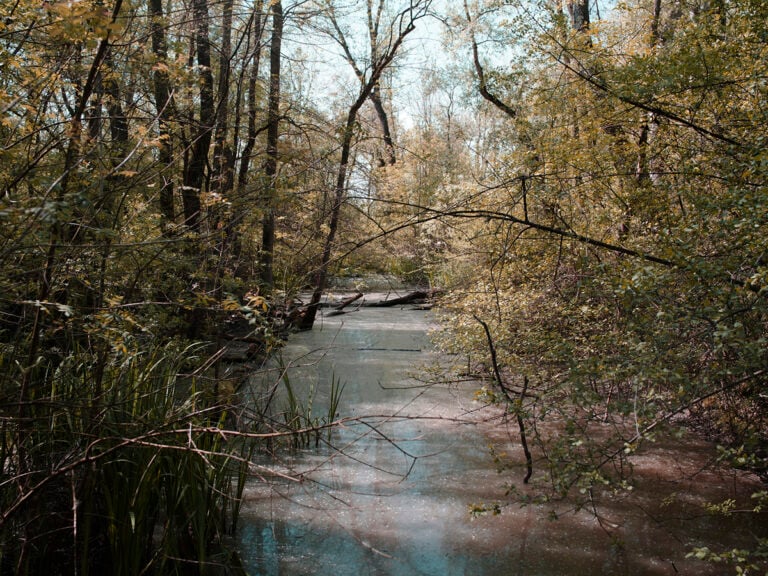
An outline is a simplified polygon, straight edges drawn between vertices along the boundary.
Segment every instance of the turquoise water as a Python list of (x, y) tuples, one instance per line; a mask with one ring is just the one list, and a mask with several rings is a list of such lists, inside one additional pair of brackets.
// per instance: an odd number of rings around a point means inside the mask
[[(726, 519), (706, 516), (700, 504), (732, 497), (745, 501), (756, 484), (740, 473), (707, 469), (713, 448), (698, 441), (658, 443), (653, 450), (636, 458), (637, 489), (630, 494), (602, 495), (597, 503), (600, 520), (589, 510), (574, 511), (572, 502), (532, 506), (504, 505), (501, 514), (472, 519), (469, 508), (480, 503), (511, 503), (506, 491), (510, 483), (524, 493), (536, 488), (522, 485), (523, 468), (498, 474), (487, 447), (490, 443), (523, 461), (513, 428), (507, 431), (496, 413), (473, 402), (475, 383), (429, 384), (423, 374), (436, 358), (428, 341), (429, 313), (410, 310), (365, 308), (321, 321), (312, 332), (293, 335), (283, 356), (292, 384), (304, 394), (313, 389), (313, 408), (318, 415), (326, 409), (331, 379), (338, 378), (345, 384), (339, 416), (359, 418), (334, 431), (330, 442), (273, 459), (264, 456), (256, 462), (259, 475), (248, 487), (239, 536), (240, 550), (246, 570), (253, 576), (332, 575), (450, 576), (455, 575), (725, 574), (733, 571), (684, 557), (692, 546), (746, 546), (755, 532), (766, 533), (765, 525), (745, 524), (745, 517)], [(254, 391), (268, 389), (277, 379), (276, 370), (254, 377)], [(285, 400), (278, 395), (273, 401), (276, 408)]]

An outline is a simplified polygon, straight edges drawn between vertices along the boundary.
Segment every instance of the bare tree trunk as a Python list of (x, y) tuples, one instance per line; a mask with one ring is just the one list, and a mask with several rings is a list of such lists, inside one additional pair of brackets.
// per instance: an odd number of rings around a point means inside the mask
[[(655, 133), (656, 121), (655, 115), (651, 112), (647, 112), (638, 138), (638, 153), (636, 165), (635, 177), (637, 184), (644, 185), (650, 180), (650, 172), (648, 156), (648, 149), (653, 137)], [(652, 50), (656, 48), (660, 39), (659, 32), (661, 8), (661, 0), (654, 0), (654, 6), (653, 15), (650, 26), (650, 46)]]
[(589, 30), (590, 23), (589, 0), (578, 0), (574, 1), (570, 0), (567, 3), (567, 7), (573, 30), (579, 32), (583, 33)]
[[(471, 41), (474, 67), (478, 80), (478, 90), (483, 98), (492, 104), (498, 109), (508, 116), (513, 119), (517, 117), (517, 110), (513, 107), (502, 101), (498, 96), (494, 94), (488, 89), (485, 72), (484, 68), (480, 60), (478, 45), (473, 31), (471, 34)], [(467, 1), (468, 0), (464, 0), (464, 4), (465, 16), (468, 24), (472, 25), (472, 19)]]
[[(211, 190), (227, 198), (233, 189), (234, 154), (228, 141), (229, 129), (229, 99), (232, 50), (231, 45), (233, 0), (224, 0), (222, 7), (223, 12), (222, 25), (222, 39), (219, 57), (218, 106), (216, 117), (217, 118), (214, 142), (214, 157), (213, 172), (211, 180)], [(214, 222), (214, 230), (217, 223)]]
[(394, 144), (389, 124), (388, 116), (384, 107), (380, 94), (380, 86), (377, 84), (372, 91), (370, 98), (376, 112), (382, 130), (382, 134), (385, 146), (386, 158), (381, 160), (380, 167), (385, 164), (394, 165), (396, 162), (396, 157)]
[(192, 145), (191, 157), (184, 175), (184, 185), (182, 191), (182, 197), (184, 213), (184, 223), (195, 231), (199, 228), (201, 211), (201, 196), (215, 118), (215, 111), (213, 93), (213, 77), (211, 67), (211, 52), (209, 34), (209, 17), (207, 0), (193, 0), (193, 17), (196, 29), (195, 36), (197, 59), (200, 77), (200, 115), (198, 125)]
[(364, 97), (359, 96), (348, 112), (347, 120), (345, 125), (341, 149), (341, 154), (334, 191), (328, 234), (325, 241), (320, 264), (316, 273), (314, 282), (315, 288), (307, 310), (299, 326), (300, 330), (308, 330), (312, 328), (315, 320), (318, 307), (327, 283), (328, 270), (331, 260), (332, 251), (336, 236), (341, 209), (346, 195), (346, 178), (354, 134), (357, 114), (368, 95)]
[(159, 201), (160, 209), (167, 223), (173, 222), (175, 217), (174, 196), (173, 165), (173, 145), (170, 125), (173, 119), (174, 109), (171, 84), (166, 63), (168, 59), (162, 0), (149, 0), (150, 23), (152, 47), (153, 54), (157, 60), (157, 65), (153, 72), (153, 86), (155, 103), (158, 119), (159, 143), (159, 162), (162, 179), (162, 183), (159, 193)]
[(254, 48), (250, 73), (248, 78), (247, 97), (248, 111), (247, 132), (238, 173), (238, 190), (242, 193), (248, 182), (248, 172), (250, 167), (251, 159), (257, 136), (256, 120), (258, 115), (257, 86), (260, 65), (261, 47), (261, 39), (266, 15), (262, 15), (264, 0), (256, 0), (254, 7)]
[(263, 201), (264, 215), (262, 225), (262, 243), (260, 257), (260, 268), (262, 285), (269, 292), (274, 284), (273, 263), (273, 254), (275, 242), (275, 223), (274, 206), (276, 191), (276, 181), (278, 161), (278, 147), (280, 112), (280, 81), (281, 47), (283, 28), (283, 12), (281, 0), (277, 0), (271, 7), (273, 25), (270, 50), (270, 75), (268, 109), (267, 152), (264, 168), (264, 188)]
[[(381, 162), (391, 165), (394, 165), (396, 161), (395, 151), (390, 129), (388, 117), (381, 98), (380, 89), (380, 83), (378, 80), (371, 90), (370, 99), (376, 112), (380, 125), (385, 146), (386, 159)], [(385, 2), (384, 0), (379, 0), (375, 14), (373, 10), (373, 0), (368, 0), (367, 5), (367, 11), (371, 61), (374, 62), (378, 59), (378, 40), (380, 24)]]
[[(244, 145), (237, 170), (236, 192), (232, 198), (233, 209), (226, 224), (225, 240), (229, 247), (236, 277), (242, 276), (241, 259), (242, 245), (240, 231), (243, 211), (241, 207), (252, 202), (251, 196), (246, 189), (249, 179), (249, 172), (253, 151), (258, 133), (256, 123), (259, 110), (257, 96), (263, 29), (267, 16), (264, 5), (265, 0), (255, 0), (248, 27), (248, 41), (239, 81), (235, 108), (234, 149), (238, 150), (241, 104), (247, 107), (247, 125)], [(242, 102), (243, 81), (247, 78), (246, 101)], [(233, 157), (232, 175), (234, 181), (235, 160)]]

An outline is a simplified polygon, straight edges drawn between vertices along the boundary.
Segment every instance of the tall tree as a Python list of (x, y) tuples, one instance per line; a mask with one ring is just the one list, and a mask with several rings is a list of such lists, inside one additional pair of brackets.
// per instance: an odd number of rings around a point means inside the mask
[(275, 243), (275, 201), (277, 186), (279, 129), (280, 125), (280, 94), (282, 38), (283, 34), (284, 18), (281, 0), (273, 1), (271, 6), (272, 20), (272, 33), (270, 47), (270, 66), (267, 129), (267, 143), (266, 158), (264, 166), (264, 191), (262, 199), (264, 214), (262, 222), (262, 242), (260, 254), (261, 281), (267, 290), (271, 290), (274, 280), (273, 266)]
[[(369, 99), (374, 108), (382, 133), (382, 137), (385, 147), (384, 157), (379, 159), (379, 166), (391, 165), (396, 162), (395, 148), (388, 115), (381, 96), (381, 77), (370, 90)], [(368, 37), (367, 41), (368, 53), (363, 59), (367, 62), (376, 62), (380, 57), (379, 53), (382, 48), (379, 39), (381, 33), (382, 17), (387, 0), (366, 0), (366, 8)], [(346, 60), (352, 68), (363, 88), (368, 80), (363, 66), (359, 62), (359, 58), (354, 55), (346, 35), (341, 27), (333, 3), (328, 8), (328, 18), (332, 27), (326, 32), (339, 44)]]
[[(252, 29), (252, 50), (247, 56), (245, 63), (247, 71), (243, 71), (247, 76), (247, 95), (246, 99), (247, 107), (247, 126), (245, 140), (238, 170), (238, 189), (241, 194), (248, 182), (249, 171), (258, 133), (258, 128), (257, 124), (259, 108), (258, 89), (258, 81), (260, 68), (262, 44), (261, 38), (263, 33), (265, 20), (267, 15), (264, 7), (266, 0), (254, 0), (252, 15), (253, 24)], [(247, 66), (250, 61), (250, 67)]]
[(192, 14), (195, 31), (194, 40), (197, 57), (197, 70), (200, 78), (199, 87), (199, 115), (193, 135), (191, 157), (185, 169), (182, 196), (185, 224), (195, 231), (199, 228), (201, 216), (201, 200), (205, 179), (205, 175), (215, 122), (214, 83), (211, 65), (211, 49), (209, 33), (209, 12), (207, 0), (193, 0), (193, 9)]
[(358, 95), (348, 108), (345, 121), (341, 131), (340, 154), (332, 200), (327, 234), (314, 280), (315, 287), (309, 305), (300, 325), (301, 329), (311, 329), (314, 324), (318, 307), (325, 289), (341, 212), (345, 200), (348, 174), (356, 131), (357, 115), (380, 80), (383, 73), (392, 63), (406, 38), (415, 28), (417, 21), (427, 15), (431, 0), (413, 0), (408, 7), (400, 10), (393, 19), (388, 29), (389, 33), (383, 36), (377, 36), (378, 45), (376, 59), (371, 61), (369, 69), (360, 81)]
[[(235, 160), (233, 151), (229, 141), (230, 113), (230, 97), (232, 53), (232, 36), (233, 0), (224, 0), (222, 7), (221, 44), (219, 51), (219, 58), (218, 67), (219, 71), (217, 95), (218, 103), (217, 107), (211, 185), (212, 193), (216, 194), (223, 198), (228, 197), (233, 187), (234, 165)], [(218, 223), (213, 222), (213, 229), (218, 228)]]
[(174, 116), (174, 103), (172, 97), (173, 89), (170, 80), (166, 31), (167, 22), (163, 14), (163, 0), (148, 0), (152, 51), (156, 61), (152, 75), (154, 100), (158, 122), (158, 129), (160, 178), (159, 205), (166, 222), (173, 222), (175, 217), (174, 197), (173, 150), (173, 143), (171, 126)]
[[(222, 253), (233, 265), (232, 272), (237, 277), (243, 277), (244, 263), (241, 258), (243, 246), (242, 228), (254, 200), (248, 186), (249, 182), (254, 151), (261, 128), (258, 124), (261, 104), (261, 85), (259, 77), (263, 41), (262, 37), (268, 15), (266, 7), (266, 0), (255, 0), (250, 11), (245, 33), (245, 49), (237, 75), (234, 103), (233, 142), (230, 152), (230, 173), (226, 181), (231, 190), (230, 197), (224, 199), (228, 206), (227, 220), (223, 227), (223, 248)], [(240, 120), (243, 109), (247, 119), (245, 123)], [(239, 159), (236, 155), (235, 150), (240, 152)]]

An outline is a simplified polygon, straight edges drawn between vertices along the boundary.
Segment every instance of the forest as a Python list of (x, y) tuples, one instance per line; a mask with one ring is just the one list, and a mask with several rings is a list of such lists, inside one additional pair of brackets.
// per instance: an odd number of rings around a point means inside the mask
[[(334, 279), (387, 275), (440, 294), (433, 309), (441, 324), (434, 341), (441, 351), (471, 359), (462, 370), (485, 375), (479, 397), (508, 411), (527, 437), (526, 462), (548, 472), (542, 490), (551, 497), (631, 484), (631, 455), (659, 434), (685, 427), (717, 443), (721, 462), (768, 478), (768, 6), (766, 0), (628, 0), (614, 4), (569, 0), (2, 0), (0, 15), (0, 574), (222, 574), (238, 564), (231, 542), (253, 452), (291, 443), (306, 423), (269, 421), (238, 396), (244, 377), (221, 354), (232, 340), (247, 345), (247, 357), (266, 357), (295, 331), (312, 329), (323, 296)], [(739, 549), (691, 551), (742, 575), (765, 567), (768, 540), (756, 538)], [(767, 490), (754, 493), (752, 515), (768, 504)], [(734, 512), (726, 501), (713, 506), (723, 515)], [(557, 422), (557, 434), (539, 423)]]

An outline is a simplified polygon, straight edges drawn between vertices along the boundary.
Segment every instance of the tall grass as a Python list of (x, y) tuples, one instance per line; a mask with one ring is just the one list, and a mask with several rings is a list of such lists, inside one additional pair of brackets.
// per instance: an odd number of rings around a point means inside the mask
[(292, 448), (305, 448), (313, 445), (318, 448), (323, 435), (326, 434), (329, 442), (333, 429), (330, 425), (334, 420), (337, 414), (344, 386), (334, 373), (331, 377), (327, 405), (318, 413), (315, 409), (317, 386), (311, 382), (303, 395), (297, 393), (289, 376), (289, 371), (282, 367), (281, 372), (281, 380), (285, 393), (285, 400), (283, 409), (281, 413), (285, 427), (289, 431), (294, 432), (289, 436)]
[(193, 368), (202, 364), (198, 348), (168, 345), (141, 354), (109, 349), (101, 354), (74, 352), (61, 362), (42, 359), (34, 368), (33, 387), (29, 401), (20, 407), (17, 394), (22, 371), (10, 352), (0, 357), (0, 573), (19, 576), (39, 574), (115, 575), (208, 574), (233, 573), (234, 559), (227, 540), (234, 530), (255, 439), (221, 433), (235, 407), (220, 395), (214, 381), (209, 381)]

